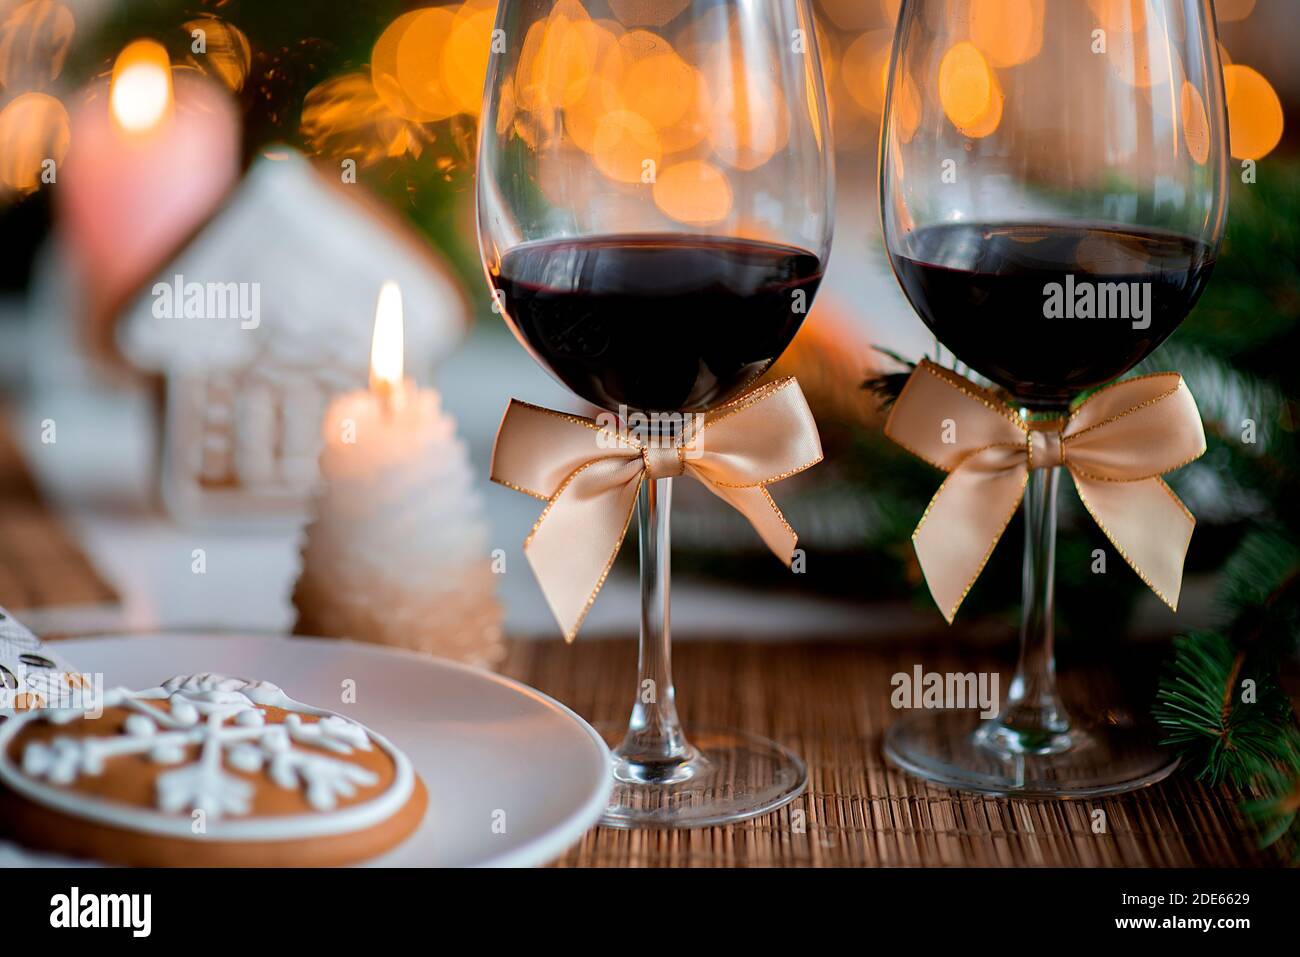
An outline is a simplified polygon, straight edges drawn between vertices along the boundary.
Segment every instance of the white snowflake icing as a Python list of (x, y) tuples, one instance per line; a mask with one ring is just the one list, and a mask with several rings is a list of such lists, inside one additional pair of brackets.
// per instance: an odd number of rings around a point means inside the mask
[[(358, 765), (297, 747), (301, 744), (343, 755), (372, 749), (366, 729), (342, 716), (328, 715), (309, 723), (293, 710), (295, 703), (273, 684), (206, 674), (173, 678), (157, 688), (135, 692), (120, 688), (105, 693), (105, 707), (121, 707), (131, 711), (118, 735), (110, 737), (57, 737), (48, 743), (30, 742), (22, 753), (21, 766), (24, 774), (64, 786), (83, 776), (101, 775), (106, 759), (126, 755), (145, 755), (156, 764), (181, 766), (157, 776), (156, 797), (158, 808), (167, 813), (202, 811), (210, 818), (249, 815), (254, 790), (247, 780), (227, 772), (226, 767), (250, 773), (261, 772), (283, 789), (302, 789), (308, 803), (317, 811), (332, 811), (340, 799), (354, 796), (358, 788), (378, 784), (378, 775)], [(43, 716), (55, 724), (65, 724), (82, 715), (82, 711), (49, 709)], [(271, 705), (290, 711), (283, 724), (267, 724), (264, 709)], [(199, 746), (197, 760), (185, 765), (187, 749)], [(170, 705), (167, 710), (150, 703), (164, 700)]]

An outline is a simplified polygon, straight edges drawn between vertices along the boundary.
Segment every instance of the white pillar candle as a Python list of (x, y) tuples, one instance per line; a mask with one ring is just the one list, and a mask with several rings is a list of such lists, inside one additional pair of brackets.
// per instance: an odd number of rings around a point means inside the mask
[(442, 411), (439, 394), (404, 377), (402, 364), (401, 301), (396, 285), (387, 284), (379, 296), (372, 353), (370, 388), (339, 395), (326, 410), (320, 488), (303, 549), (303, 571), (294, 596), (300, 633), (344, 636), (425, 651), (480, 665), (494, 664), (502, 656), (500, 612), (487, 556), (487, 534), (466, 451), (455, 433), (455, 421)]

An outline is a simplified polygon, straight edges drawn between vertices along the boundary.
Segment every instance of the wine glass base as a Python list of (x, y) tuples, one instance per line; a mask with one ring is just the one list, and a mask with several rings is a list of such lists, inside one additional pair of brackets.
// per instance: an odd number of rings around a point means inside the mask
[(1086, 727), (1073, 727), (1067, 734), (1053, 735), (1041, 750), (1011, 749), (1006, 743), (1016, 737), (995, 720), (981, 719), (975, 711), (928, 711), (905, 717), (891, 725), (884, 738), (884, 755), (889, 762), (916, 777), (949, 788), (1000, 796), (1067, 799), (1091, 798), (1137, 790), (1166, 778), (1178, 764), (1177, 755), (1159, 745), (1157, 730), (1140, 722), (1113, 720)]
[[(766, 738), (737, 731), (702, 731), (691, 732), (692, 756), (670, 769), (648, 773), (644, 765), (629, 765), (615, 753), (612, 771), (616, 782), (600, 825), (615, 828), (685, 828), (719, 826), (742, 821), (776, 810), (802, 794), (808, 781), (804, 762), (790, 750)], [(626, 732), (626, 726), (600, 729), (611, 746), (617, 746)]]

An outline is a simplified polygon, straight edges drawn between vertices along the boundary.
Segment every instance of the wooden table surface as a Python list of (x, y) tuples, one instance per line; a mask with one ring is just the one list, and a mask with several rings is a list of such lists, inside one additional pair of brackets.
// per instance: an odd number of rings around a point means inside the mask
[(16, 613), (52, 607), (109, 605), (117, 601), (116, 593), (95, 568), (40, 493), (8, 427), (6, 410), (0, 404), (0, 605)]
[[(1222, 789), (1209, 789), (1181, 775), (1135, 794), (1093, 802), (1056, 802), (981, 798), (927, 786), (887, 766), (881, 754), (881, 734), (898, 713), (889, 708), (890, 676), (922, 662), (927, 671), (991, 670), (1008, 664), (950, 639), (890, 646), (846, 638), (843, 642), (760, 643), (740, 641), (679, 641), (674, 651), (679, 710), (686, 725), (738, 728), (772, 737), (804, 756), (810, 780), (805, 795), (777, 812), (738, 825), (689, 831), (623, 831), (595, 828), (556, 864), (563, 866), (1266, 866), (1280, 863), (1277, 851), (1257, 851), (1236, 812), (1237, 797)], [(114, 602), (117, 598), (38, 492), (0, 418), (0, 604), (12, 609)], [(625, 724), (635, 681), (635, 644), (631, 641), (515, 641), (501, 670), (559, 699), (595, 724)], [(1066, 670), (1062, 681), (1066, 700), (1111, 700), (1118, 692), (1112, 668)], [(1090, 813), (1098, 806), (1106, 812), (1106, 830), (1095, 834)]]
[[(592, 829), (558, 866), (1084, 866), (1088, 867), (1275, 866), (1281, 863), (1278, 852), (1258, 849), (1238, 818), (1237, 798), (1225, 789), (1210, 789), (1181, 774), (1132, 795), (1090, 801), (1053, 801), (986, 798), (929, 786), (887, 765), (881, 753), (881, 732), (900, 714), (889, 706), (890, 676), (922, 661), (928, 671), (996, 670), (1004, 661), (972, 660), (980, 652), (944, 645), (882, 647), (854, 641), (783, 644), (690, 640), (673, 648), (679, 709), (689, 737), (691, 725), (738, 728), (773, 737), (803, 756), (809, 769), (807, 793), (775, 813), (733, 826), (684, 831)], [(513, 641), (503, 671), (559, 699), (595, 724), (626, 722), (635, 680), (635, 644), (631, 641), (579, 641), (569, 647), (561, 642)], [(1111, 671), (1082, 667), (1062, 674), (1065, 700), (1107, 700), (1123, 692)], [(1105, 830), (1095, 834), (1093, 810), (1105, 811)]]

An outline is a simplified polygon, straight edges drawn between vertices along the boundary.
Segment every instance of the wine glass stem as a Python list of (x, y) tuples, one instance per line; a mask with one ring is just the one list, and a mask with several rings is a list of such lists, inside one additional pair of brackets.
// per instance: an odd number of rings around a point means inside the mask
[(1023, 602), (1019, 662), (998, 721), (1018, 746), (1017, 750), (1038, 750), (1051, 747), (1051, 739), (1070, 730), (1070, 719), (1059, 699), (1056, 688), (1054, 653), (1054, 572), (1057, 492), (1060, 468), (1031, 470), (1024, 498), (1024, 511), (1026, 535), (1023, 574)]
[(639, 776), (654, 777), (655, 767), (670, 775), (672, 768), (691, 759), (694, 753), (686, 740), (677, 716), (671, 668), (670, 610), (670, 516), (672, 479), (644, 479), (638, 494), (641, 605), (640, 639), (637, 688), (626, 737), (614, 753), (623, 763), (642, 767)]

